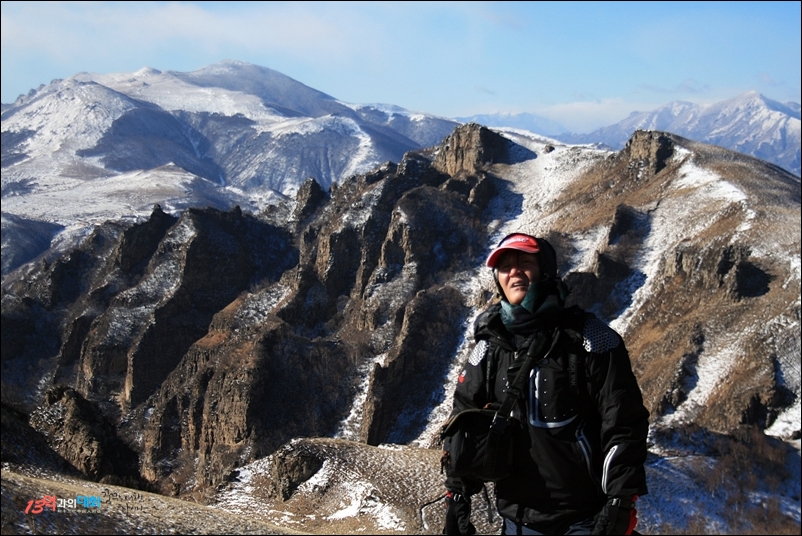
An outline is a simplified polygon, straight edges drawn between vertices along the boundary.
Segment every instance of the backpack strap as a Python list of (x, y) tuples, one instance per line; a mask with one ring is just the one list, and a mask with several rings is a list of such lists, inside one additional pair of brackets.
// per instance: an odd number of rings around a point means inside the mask
[(588, 353), (585, 332), (585, 324), (592, 316), (576, 307), (572, 307), (568, 319), (562, 329), (571, 340), (571, 347), (568, 352), (569, 386), (570, 391), (580, 402), (583, 415), (595, 411), (595, 405), (592, 400), (586, 367), (587, 366), (586, 357)]

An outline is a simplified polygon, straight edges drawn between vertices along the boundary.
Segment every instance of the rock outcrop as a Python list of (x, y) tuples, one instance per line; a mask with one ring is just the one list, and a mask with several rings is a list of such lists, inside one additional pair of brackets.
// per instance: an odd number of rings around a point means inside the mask
[(105, 479), (116, 484), (123, 483), (131, 488), (141, 486), (138, 464), (138, 457), (135, 451), (118, 437), (116, 427), (100, 412), (98, 407), (85, 399), (73, 389), (63, 386), (49, 388), (45, 396), (44, 403), (31, 414), (30, 421), (31, 426), (47, 438), (47, 442), (53, 450), (88, 479), (98, 481)]
[(628, 169), (632, 170), (638, 178), (644, 173), (650, 176), (656, 175), (665, 168), (674, 151), (674, 145), (669, 136), (662, 132), (637, 130), (628, 141), (621, 153), (621, 157), (629, 160)]
[(493, 163), (503, 163), (507, 161), (510, 147), (510, 142), (486, 127), (474, 123), (470, 123), (457, 129), (443, 140), (440, 151), (436, 155), (434, 161), (434, 167), (447, 175), (456, 176), (462, 173), (469, 174), (476, 174), (485, 169)]

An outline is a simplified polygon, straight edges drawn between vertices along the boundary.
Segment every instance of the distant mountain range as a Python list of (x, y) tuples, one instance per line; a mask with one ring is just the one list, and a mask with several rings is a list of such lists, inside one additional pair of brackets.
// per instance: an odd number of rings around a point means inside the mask
[(636, 130), (656, 130), (674, 133), (693, 140), (711, 144), (753, 156), (777, 165), (800, 177), (800, 104), (795, 102), (779, 103), (756, 92), (751, 91), (730, 99), (709, 105), (701, 105), (677, 100), (649, 112), (632, 112), (629, 117), (615, 124), (601, 128), (586, 134), (571, 133), (557, 123), (532, 114), (492, 114), (457, 118), (464, 122), (474, 121), (489, 127), (506, 127), (517, 128), (552, 137), (561, 141), (574, 144), (603, 144), (613, 149), (621, 149)]
[(325, 191), (354, 175), (369, 171), (386, 162), (400, 162), (406, 152), (435, 146), (460, 123), (476, 122), (492, 128), (512, 128), (546, 135), (560, 142), (620, 149), (636, 129), (666, 131), (761, 158), (800, 176), (800, 105), (795, 103), (780, 104), (753, 92), (708, 107), (680, 102), (672, 103), (650, 113), (637, 112), (621, 122), (588, 134), (571, 134), (554, 122), (531, 114), (495, 114), (451, 119), (411, 111), (389, 104), (348, 104), (270, 69), (238, 61), (224, 61), (190, 73), (145, 69), (132, 73), (100, 74), (79, 73), (65, 80), (55, 80), (2, 107), (2, 274), (39, 255), (51, 244), (72, 244), (100, 222), (111, 219), (141, 219), (149, 216), (155, 203), (168, 212), (203, 205), (226, 211), (236, 205), (254, 213), (294, 195), (307, 178), (313, 177)]
[(364, 172), (388, 160), (398, 162), (405, 151), (436, 145), (457, 125), (457, 121), (411, 112), (392, 105), (357, 105), (345, 103), (268, 68), (235, 61), (226, 61), (189, 73), (143, 69), (134, 73), (100, 75), (83, 73), (50, 84), (21, 97), (2, 113), (3, 192), (46, 188), (54, 176), (81, 180), (103, 178), (141, 170), (153, 170), (173, 164), (214, 184), (254, 193), (294, 195), (300, 185), (296, 177), (314, 177), (325, 189), (355, 173)]
[(143, 69), (137, 72), (99, 75), (82, 73), (33, 90), (2, 110), (3, 273), (36, 256), (56, 235), (68, 243), (90, 231), (96, 223), (111, 219), (147, 218), (157, 202), (168, 212), (201, 205), (226, 210), (236, 205), (254, 213), (288, 196), (293, 197), (302, 183), (311, 176), (326, 190), (350, 176), (368, 171), (388, 161), (399, 162), (406, 152), (436, 145), (460, 123), (454, 120), (411, 112), (392, 105), (347, 104), (268, 68), (235, 61), (224, 61), (190, 73)]

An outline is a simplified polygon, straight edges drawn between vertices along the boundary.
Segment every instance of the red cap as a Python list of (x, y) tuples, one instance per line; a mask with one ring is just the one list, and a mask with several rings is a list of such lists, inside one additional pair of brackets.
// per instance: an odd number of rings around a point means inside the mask
[(487, 267), (493, 268), (501, 255), (507, 250), (515, 250), (522, 251), (526, 253), (540, 253), (540, 248), (538, 242), (534, 237), (520, 233), (513, 233), (504, 238), (494, 250), (490, 254), (486, 262)]

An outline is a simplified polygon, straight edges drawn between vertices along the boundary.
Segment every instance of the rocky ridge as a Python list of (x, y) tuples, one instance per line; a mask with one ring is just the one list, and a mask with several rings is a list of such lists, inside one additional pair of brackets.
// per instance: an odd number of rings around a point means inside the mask
[[(133, 225), (106, 223), (64, 258), (24, 266), (4, 281), (2, 319), (3, 405), (29, 421), (30, 434), (90, 480), (114, 479), (162, 493), (210, 501), (236, 477), (237, 469), (283, 451), (292, 463), (275, 462), (264, 493), (284, 503), (322, 467), (320, 456), (302, 457), (294, 437), (344, 438), (366, 446), (416, 443), (432, 455), (438, 408), (449, 405), (448, 378), (469, 349), (465, 329), (476, 310), (492, 299), (492, 292), (463, 283), (484, 277), (477, 270), (492, 238), (487, 229), (503, 231), (520, 217), (564, 252), (560, 268), (576, 302), (621, 325), (654, 422), (680, 427), (693, 423), (723, 434), (745, 424), (767, 429), (799, 399), (799, 381), (788, 375), (799, 348), (799, 280), (779, 252), (799, 252), (799, 237), (790, 221), (799, 221), (799, 183), (787, 173), (747, 157), (660, 132), (638, 131), (621, 153), (594, 151), (589, 157), (576, 148), (539, 144), (472, 124), (460, 128), (431, 150), (406, 153), (399, 164), (389, 162), (325, 192), (309, 179), (292, 202), (252, 215), (239, 210), (189, 209), (173, 217), (155, 206), (149, 221)], [(707, 216), (689, 212), (695, 191), (686, 178), (697, 167), (728, 179), (751, 198), (711, 199)], [(745, 356), (728, 364), (735, 382), (716, 385), (705, 403), (694, 406), (699, 373), (711, 355), (720, 360), (728, 334), (739, 333), (737, 350)], [(523, 195), (513, 176), (520, 167), (563, 169), (563, 183), (536, 199)], [(674, 247), (657, 250), (652, 235), (673, 216), (688, 224)], [(138, 475), (109, 455), (123, 443), (138, 459)], [(359, 410), (350, 434), (342, 432), (357, 405)], [(505, 206), (508, 223), (497, 223), (499, 203)], [(598, 237), (589, 253), (579, 238)], [(755, 328), (754, 318), (763, 318), (766, 329)], [(548, 181), (535, 173), (527, 181)]]

